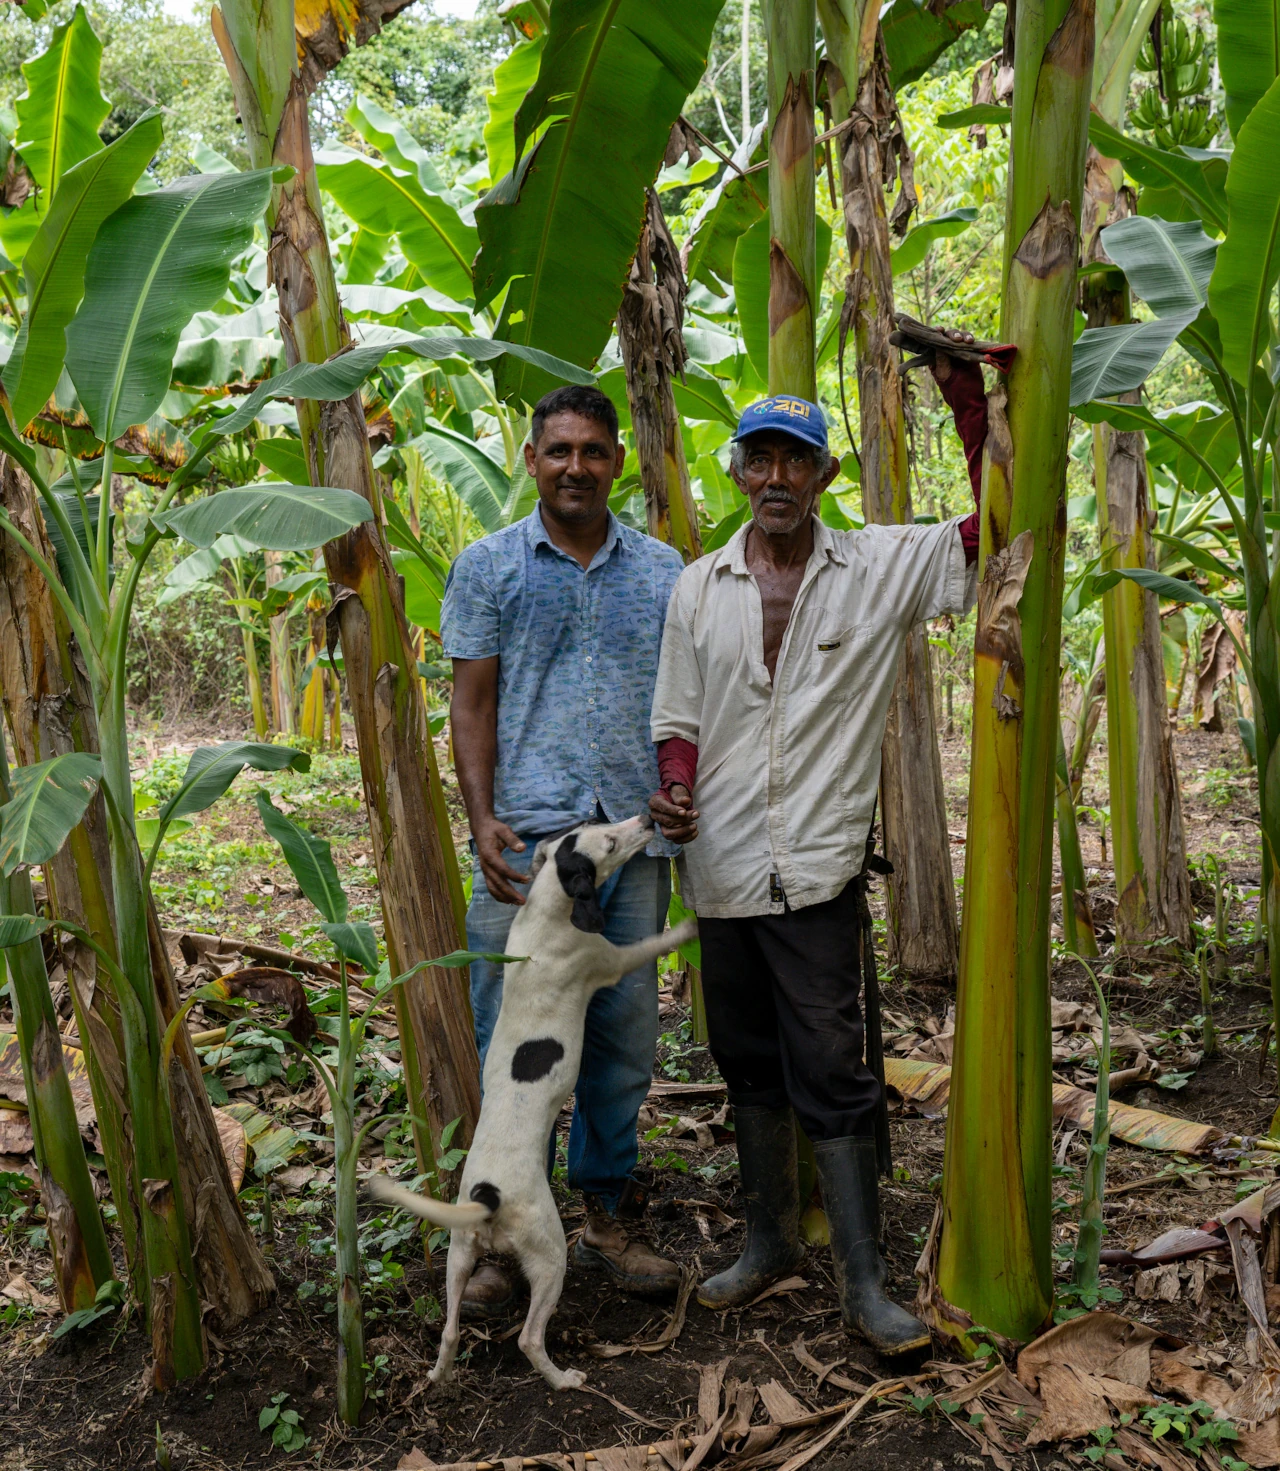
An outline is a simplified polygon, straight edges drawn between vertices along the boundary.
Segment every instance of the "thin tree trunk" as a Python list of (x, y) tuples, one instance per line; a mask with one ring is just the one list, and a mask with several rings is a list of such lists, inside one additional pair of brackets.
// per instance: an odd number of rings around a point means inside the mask
[(762, 0), (768, 46), (770, 262), (768, 388), (771, 394), (790, 393), (812, 401), (816, 399), (816, 316), (818, 300), (814, 150), (814, 80), (816, 17), (815, 0)]
[(1057, 762), (1056, 801), (1061, 880), (1061, 896), (1064, 944), (1071, 953), (1089, 958), (1098, 956), (1097, 938), (1087, 888), (1076, 817), (1076, 804), (1071, 789), (1062, 734), (1060, 726)]
[(1055, 766), (1059, 735), (1058, 691), (1066, 517), (1065, 503), (1070, 363), (1094, 34), (1094, 0), (1018, 0), (1015, 23), (1015, 78), (1000, 337), (1019, 349), (1010, 371), (989, 396), (973, 703), (973, 753), (956, 1030), (935, 1286), (927, 1305), (938, 1327), (963, 1339), (976, 1323), (1019, 1341), (1029, 1341), (1049, 1318), (1052, 1305), (1051, 1088), (1049, 962)]
[(309, 641), (307, 655), (311, 670), (303, 700), (301, 734), (317, 747), (323, 744), (325, 708), (325, 668), (317, 662), (325, 647), (325, 623), (323, 606), (317, 611), (308, 604), (309, 629)]
[[(274, 731), (283, 734), (292, 734), (295, 729), (295, 715), (296, 697), (288, 614), (281, 612), (269, 619), (270, 690)], [(264, 552), (265, 570), (265, 582), (268, 592), (282, 580), (283, 553), (269, 550)]]
[[(842, 338), (851, 326), (856, 340), (861, 442), (862, 496), (865, 519), (880, 524), (909, 524), (913, 521), (906, 427), (897, 355), (888, 338), (894, 329), (889, 225), (883, 202), (887, 165), (891, 167), (896, 111), (878, 37), (878, 8), (861, 0), (818, 0), (827, 49), (826, 82), (834, 121), (855, 120), (842, 149), (841, 180), (850, 269), (842, 318)], [(880, 793), (886, 855), (895, 870), (889, 878), (888, 957), (909, 976), (956, 976), (959, 938), (943, 779), (933, 705), (929, 647), (923, 626), (908, 634), (890, 707), (883, 746)], [(903, 198), (912, 186), (904, 179)]]
[(650, 188), (645, 221), (618, 316), (618, 328), (640, 476), (644, 488), (649, 534), (677, 548), (687, 564), (701, 555), (701, 542), (672, 380), (688, 360), (682, 335), (684, 295), (687, 289), (677, 249), (667, 227), (656, 190)]
[[(1157, 595), (1123, 578), (1102, 597), (1106, 647), (1109, 785), (1117, 902), (1116, 931), (1120, 946), (1141, 946), (1167, 936), (1186, 946), (1191, 938), (1192, 906), (1172, 728), (1169, 719)], [(1155, 522), (1155, 507), (1149, 500), (1144, 435), (1097, 424), (1093, 429), (1094, 473), (1103, 569), (1155, 567), (1150, 530)], [(1129, 213), (1127, 192), (1120, 187), (1121, 167), (1089, 150), (1085, 204), (1086, 262), (1106, 257), (1100, 231), (1108, 223)], [(1127, 289), (1110, 290), (1097, 275), (1084, 282), (1084, 300), (1089, 326), (1111, 326), (1131, 320)]]
[[(312, 483), (353, 489), (372, 503), (377, 517), (324, 547), (358, 746), (392, 970), (396, 973), (460, 947), (464, 918), (461, 885), (399, 588), (382, 528), (380, 497), (373, 471), (359, 392), (340, 402), (295, 401)], [(351, 343), (339, 302), (314, 169), (304, 87), (296, 69), (292, 0), (232, 0), (212, 13), (213, 31), (227, 65), (254, 167), (289, 165), (293, 177), (274, 188), (267, 216), (271, 277), (278, 290), (281, 328), (288, 363), (325, 361)], [(419, 1166), (433, 1172), (439, 1137), (452, 1120), (462, 1119), (455, 1141), (468, 1145), (479, 1110), (479, 1071), (465, 970), (431, 969), (395, 991), (408, 1099), (425, 1128), (414, 1125)], [(450, 1175), (434, 1187), (447, 1196), (454, 1184)]]

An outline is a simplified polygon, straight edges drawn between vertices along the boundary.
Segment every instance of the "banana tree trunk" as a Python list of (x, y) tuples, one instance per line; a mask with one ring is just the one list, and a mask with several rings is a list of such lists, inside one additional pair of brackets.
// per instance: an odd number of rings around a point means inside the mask
[(684, 298), (687, 288), (677, 249), (666, 224), (656, 190), (650, 188), (645, 221), (618, 316), (618, 332), (650, 535), (675, 547), (687, 563), (703, 554), (672, 378), (682, 372), (688, 359), (682, 335)]
[[(1109, 787), (1117, 904), (1116, 933), (1120, 946), (1138, 947), (1167, 936), (1186, 946), (1191, 938), (1192, 908), (1172, 726), (1167, 717), (1162, 635), (1156, 595), (1125, 578), (1103, 594)], [(1149, 499), (1144, 435), (1097, 424), (1093, 429), (1094, 473), (1103, 570), (1155, 567), (1150, 531), (1156, 514)], [(1119, 166), (1090, 150), (1085, 199), (1086, 261), (1104, 257), (1101, 228), (1129, 212)], [(1131, 320), (1127, 291), (1108, 289), (1105, 276), (1086, 278), (1083, 295), (1089, 326), (1113, 326)], [(1137, 402), (1138, 392), (1123, 397)]]
[[(382, 530), (380, 497), (372, 467), (360, 394), (333, 403), (295, 402), (312, 483), (352, 489), (370, 501), (378, 516), (324, 548), (345, 666), (383, 907), (386, 939), (393, 973), (460, 947), (464, 918), (461, 884), (396, 574)], [(274, 188), (267, 216), (271, 271), (279, 296), (280, 324), (288, 362), (323, 362), (350, 344), (338, 297), (310, 144), (306, 92), (297, 71), (291, 0), (230, 0), (212, 13), (213, 31), (229, 71), (253, 166), (289, 165), (294, 176)], [(395, 991), (408, 1099), (414, 1114), (419, 1168), (434, 1171), (439, 1137), (451, 1121), (461, 1118), (457, 1142), (469, 1144), (479, 1109), (479, 1071), (465, 970), (431, 969)], [(447, 1195), (455, 1184), (451, 1177), (440, 1179), (434, 1188)]]
[[(893, 122), (893, 99), (878, 43), (879, 9), (863, 0), (818, 0), (827, 53), (826, 82), (834, 123), (854, 120), (843, 141), (840, 169), (849, 264), (842, 329), (852, 328), (856, 342), (864, 516), (879, 525), (912, 523), (907, 437), (897, 356), (888, 339), (894, 328), (889, 226), (884, 206), (882, 133)], [(888, 881), (888, 958), (907, 975), (955, 978), (958, 954), (958, 928), (941, 762), (937, 741), (929, 649), (924, 627), (916, 627), (907, 638), (890, 707), (883, 746), (880, 793), (886, 855), (895, 869)]]
[(246, 685), (256, 739), (265, 741), (270, 731), (263, 691), (260, 666), (257, 655), (255, 636), (249, 628), (242, 628), (242, 635)]
[(325, 694), (325, 669), (316, 661), (325, 649), (324, 607), (317, 610), (308, 606), (309, 640), (307, 656), (311, 671), (304, 694), (301, 727), (301, 734), (318, 748), (324, 741)]
[[(0, 689), (19, 764), (31, 764), (71, 750), (99, 751), (100, 741), (92, 694), (59, 607), (32, 564), (8, 537), (0, 545)], [(180, 1199), (186, 1212), (185, 1233), (194, 1246), (197, 1289), (221, 1328), (231, 1329), (267, 1304), (275, 1288), (239, 1209), (197, 1058), (182, 1031), (169, 1078)], [(136, 1122), (128, 1056), (129, 1040), (117, 988), (88, 946), (67, 945), (70, 987), (126, 1257), (145, 1300), (149, 1280), (143, 1243), (144, 1213), (150, 1215), (148, 1184), (160, 1177), (142, 1168), (134, 1147), (143, 1127)], [(53, 914), (80, 927), (113, 958), (120, 959), (107, 805), (100, 791), (61, 852), (44, 867)], [(0, 500), (10, 518), (52, 565), (53, 559), (31, 482), (11, 461), (0, 459)], [(177, 991), (153, 911), (143, 893), (139, 932), (144, 936), (156, 1011), (168, 1022), (178, 1007)], [(141, 1098), (149, 1134), (160, 1130), (154, 1097)]]
[(929, 1305), (939, 1327), (964, 1339), (975, 1324), (1025, 1342), (1048, 1320), (1053, 1298), (1051, 1247), (1051, 1055), (1049, 1019), (1049, 942), (1063, 568), (1069, 383), (1079, 226), (1094, 40), (1093, 0), (1024, 0), (1017, 6), (1010, 181), (1007, 197), (1001, 337), (1019, 348), (1010, 372), (990, 396), (975, 657), (973, 750), (953, 1077), (948, 1120), (936, 1286)]
[[(40, 941), (35, 939), (6, 951), (14, 1022), (19, 1044), (27, 1104), (40, 1176), (40, 1198), (45, 1212), (56, 1286), (64, 1312), (92, 1307), (99, 1287), (114, 1277), (112, 1259), (85, 1154), (64, 1061), (61, 1037)], [(7, 879), (0, 878), (0, 910), (6, 914), (35, 914), (29, 871), (20, 869)], [(6, 803), (11, 798), (7, 751), (0, 733), (0, 795)]]
[(819, 291), (817, 275), (814, 140), (815, 0), (762, 0), (768, 47), (770, 262), (768, 384), (770, 394), (790, 393), (812, 401), (816, 399), (816, 319)]

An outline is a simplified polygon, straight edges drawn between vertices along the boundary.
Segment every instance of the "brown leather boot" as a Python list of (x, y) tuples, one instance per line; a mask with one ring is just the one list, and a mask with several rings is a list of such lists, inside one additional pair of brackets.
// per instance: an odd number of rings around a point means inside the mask
[(510, 1277), (496, 1261), (486, 1259), (478, 1265), (467, 1284), (461, 1300), (460, 1317), (463, 1322), (483, 1322), (504, 1317), (512, 1308), (515, 1298), (515, 1289)]
[(625, 1290), (644, 1296), (662, 1296), (674, 1294), (680, 1285), (681, 1272), (675, 1263), (660, 1256), (649, 1246), (629, 1233), (626, 1225), (607, 1210), (598, 1198), (587, 1196), (587, 1223), (575, 1246), (574, 1259), (580, 1265), (607, 1272)]

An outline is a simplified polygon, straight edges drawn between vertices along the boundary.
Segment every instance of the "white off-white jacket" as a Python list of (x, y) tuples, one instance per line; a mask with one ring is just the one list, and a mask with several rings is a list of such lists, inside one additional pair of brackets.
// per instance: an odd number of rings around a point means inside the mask
[(956, 522), (834, 531), (815, 518), (813, 544), (771, 681), (764, 661), (761, 595), (744, 559), (748, 525), (719, 549), (685, 568), (674, 587), (667, 614), (650, 727), (655, 743), (679, 736), (699, 746), (694, 804), (699, 812), (699, 833), (680, 858), (685, 901), (703, 917), (743, 917), (805, 907), (834, 898), (861, 869), (879, 778), (885, 721), (906, 635), (914, 624), (946, 612), (961, 614), (973, 604), (977, 567), (968, 567)]

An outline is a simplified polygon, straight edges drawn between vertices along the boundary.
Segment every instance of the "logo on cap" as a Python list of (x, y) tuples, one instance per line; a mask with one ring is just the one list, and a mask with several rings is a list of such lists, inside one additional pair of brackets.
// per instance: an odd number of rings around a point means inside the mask
[(755, 406), (753, 412), (757, 414), (784, 413), (794, 417), (809, 418), (811, 413), (811, 405), (803, 400), (784, 397), (767, 399)]

